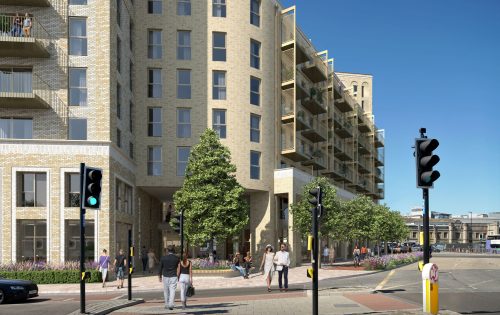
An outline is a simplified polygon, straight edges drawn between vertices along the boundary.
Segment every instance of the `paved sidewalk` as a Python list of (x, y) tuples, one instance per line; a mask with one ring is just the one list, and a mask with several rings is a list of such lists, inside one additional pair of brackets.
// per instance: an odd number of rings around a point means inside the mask
[[(193, 283), (197, 290), (224, 288), (237, 288), (260, 287), (266, 286), (266, 282), (264, 276), (260, 273), (256, 274), (251, 274), (250, 279), (244, 279), (241, 277), (228, 278), (220, 277), (194, 276)], [(132, 288), (133, 292), (148, 291), (156, 291), (163, 290), (162, 283), (159, 282), (157, 275), (148, 276), (133, 277), (132, 282)], [(108, 282), (104, 289), (101, 283), (86, 283), (86, 293), (114, 294), (119, 293), (127, 294), (127, 280), (125, 280), (123, 289), (116, 289), (116, 281)], [(63, 293), (68, 294), (80, 292), (79, 284), (40, 284), (38, 287), (40, 293), (49, 294), (56, 294)], [(329, 269), (321, 269), (318, 276), (320, 280), (373, 273), (373, 271), (365, 271), (361, 269), (355, 270), (344, 270), (328, 268)], [(306, 271), (309, 266), (302, 266), (289, 269), (289, 284), (293, 285), (310, 283), (310, 279), (306, 277)], [(276, 271), (271, 285), (277, 286), (278, 274)]]
[[(144, 303), (144, 299), (134, 299), (130, 301), (128, 300), (120, 299), (118, 300), (114, 300), (103, 302), (95, 302), (85, 306), (85, 314), (94, 315), (101, 315), (108, 314), (113, 311), (118, 310), (122, 308), (128, 307), (142, 303)], [(69, 314), (70, 315), (80, 315), (80, 309)]]

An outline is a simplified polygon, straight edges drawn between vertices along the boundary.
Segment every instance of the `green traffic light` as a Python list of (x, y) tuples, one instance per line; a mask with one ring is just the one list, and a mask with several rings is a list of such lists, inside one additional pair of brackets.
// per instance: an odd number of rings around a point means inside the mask
[(97, 204), (97, 199), (94, 197), (89, 197), (87, 200), (89, 205), (93, 206)]

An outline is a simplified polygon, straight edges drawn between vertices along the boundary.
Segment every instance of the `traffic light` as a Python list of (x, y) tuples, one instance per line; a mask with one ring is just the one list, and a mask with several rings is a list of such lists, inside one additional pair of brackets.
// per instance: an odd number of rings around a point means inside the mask
[(315, 188), (314, 188), (309, 191), (309, 194), (314, 197), (310, 199), (309, 198), (309, 203), (313, 205), (315, 207), (311, 208), (311, 212), (315, 213), (314, 212), (316, 208), (318, 211), (318, 217), (321, 217), (322, 213), (321, 212), (321, 208), (323, 207), (319, 207), (322, 203), (323, 194), (320, 186), (319, 186)]
[(437, 139), (417, 138), (415, 144), (416, 159), (417, 183), (418, 188), (433, 188), (433, 182), (437, 180), (440, 176), (440, 174), (437, 170), (433, 170), (433, 168), (440, 160), (439, 156), (432, 154), (435, 149), (440, 145)]
[(102, 173), (102, 169), (95, 168), (89, 167), (85, 167), (83, 177), (83, 197), (82, 195), (83, 208), (99, 209), (101, 201)]
[(170, 219), (170, 224), (176, 233), (180, 234), (181, 228), (181, 216), (180, 214), (178, 215), (173, 216), (171, 220)]

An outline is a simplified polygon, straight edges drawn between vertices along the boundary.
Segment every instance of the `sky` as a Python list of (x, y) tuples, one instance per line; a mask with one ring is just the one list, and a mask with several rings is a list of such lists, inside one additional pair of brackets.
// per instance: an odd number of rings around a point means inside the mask
[(376, 125), (385, 131), (385, 198), (382, 202), (406, 215), (413, 206), (423, 206), (421, 189), (416, 189), (415, 161), (412, 147), (421, 127), (427, 128), (427, 137), (438, 139), (440, 145), (434, 152), (442, 159), (434, 168), (442, 174), (430, 191), (430, 210), (455, 214), (500, 212), (500, 0), (426, 0), (412, 1), (390, 0), (295, 0), (280, 0), (285, 8), (296, 4), (297, 22), (318, 50), (328, 50), (330, 58), (335, 58), (335, 70), (341, 72), (368, 73), (373, 75), (373, 105)]

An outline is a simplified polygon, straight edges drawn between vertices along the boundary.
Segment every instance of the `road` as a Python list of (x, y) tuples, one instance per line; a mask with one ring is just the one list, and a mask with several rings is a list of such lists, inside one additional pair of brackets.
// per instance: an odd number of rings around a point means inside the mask
[[(465, 314), (500, 314), (500, 257), (472, 256), (465, 254), (435, 254), (431, 261), (439, 266), (440, 274), (440, 309), (446, 309)], [(422, 299), (422, 291), (421, 274), (417, 271), (416, 263), (398, 269), (366, 275), (346, 278), (325, 280), (320, 282), (320, 289), (326, 292), (344, 291), (368, 291), (377, 289), (376, 294), (381, 294), (420, 304)], [(66, 314), (79, 309), (79, 295), (47, 295), (43, 295), (24, 303), (5, 304), (0, 306), (0, 314), (49, 314), (53, 315)], [(197, 298), (207, 298), (216, 297), (220, 300), (227, 296), (228, 301), (250, 297), (257, 297), (265, 292), (265, 288), (248, 288), (236, 290), (226, 289), (201, 290), (197, 292)], [(141, 297), (148, 301), (164, 299), (161, 291), (134, 293), (134, 297)], [(124, 296), (116, 295), (99, 296), (95, 295), (87, 295), (87, 303), (97, 300), (119, 298)], [(291, 288), (290, 293), (302, 292), (306, 286), (300, 285)], [(264, 294), (279, 294), (279, 291)]]

